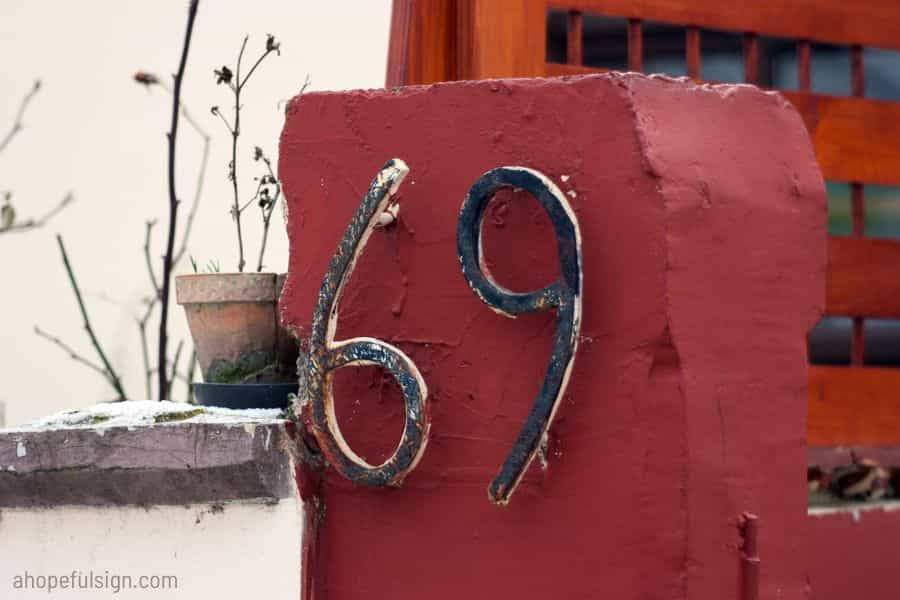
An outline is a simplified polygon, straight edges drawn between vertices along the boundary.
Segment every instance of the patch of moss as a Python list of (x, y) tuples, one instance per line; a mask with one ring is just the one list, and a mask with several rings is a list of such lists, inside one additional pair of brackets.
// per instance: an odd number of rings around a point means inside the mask
[(264, 351), (258, 351), (242, 356), (237, 362), (230, 362), (222, 360), (214, 361), (210, 367), (208, 380), (212, 383), (223, 383), (230, 384), (247, 382), (268, 369), (277, 361), (273, 353)]
[(101, 415), (84, 415), (84, 416), (70, 422), (73, 425), (96, 425), (108, 421), (112, 417)]
[(180, 421), (188, 419), (203, 413), (203, 408), (198, 408), (193, 410), (182, 412), (168, 412), (159, 414), (154, 417), (154, 423), (162, 423)]

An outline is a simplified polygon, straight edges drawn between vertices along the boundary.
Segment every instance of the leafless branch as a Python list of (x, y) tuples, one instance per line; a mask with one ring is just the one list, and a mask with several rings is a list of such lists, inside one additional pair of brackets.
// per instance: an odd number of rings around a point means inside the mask
[(75, 295), (83, 320), (84, 327), (102, 363), (107, 379), (118, 395), (120, 400), (126, 400), (127, 396), (122, 385), (121, 380), (108, 360), (94, 332), (67, 254), (62, 237), (58, 234), (56, 237), (66, 271), (72, 288)]
[(272, 168), (270, 159), (263, 154), (260, 149), (258, 154), (268, 169), (269, 181), (274, 186), (275, 190), (274, 195), (267, 198), (267, 203), (261, 205), (263, 224), (263, 232), (261, 242), (257, 268), (257, 272), (261, 272), (264, 265), (263, 263), (272, 213), (281, 195), (281, 184), (277, 179)]
[(242, 61), (248, 42), (249, 36), (244, 37), (238, 54), (234, 74), (226, 67), (215, 71), (218, 83), (225, 83), (234, 95), (234, 118), (231, 124), (217, 107), (212, 107), (212, 113), (220, 117), (232, 137), (232, 153), (228, 176), (232, 183), (233, 195), (233, 202), (230, 212), (235, 223), (238, 245), (238, 271), (242, 273), (246, 264), (244, 253), (244, 248), (241, 218), (243, 211), (258, 197), (259, 189), (252, 199), (242, 206), (240, 198), (237, 163), (238, 151), (238, 143), (241, 131), (240, 123), (241, 115), (241, 93), (253, 74), (266, 57), (274, 52), (280, 54), (280, 46), (273, 36), (269, 35), (267, 39), (265, 49), (242, 78), (241, 73)]
[(88, 367), (101, 375), (109, 382), (109, 377), (106, 371), (100, 366), (80, 355), (73, 349), (58, 338), (47, 333), (35, 325), (34, 330), (35, 334), (51, 342), (69, 354), (70, 358)]
[(194, 394), (192, 386), (197, 360), (196, 354), (196, 350), (193, 349), (189, 358), (188, 370), (185, 379), (187, 386), (187, 397), (186, 402), (191, 403), (194, 397)]
[(158, 297), (154, 297), (148, 301), (146, 309), (142, 318), (136, 320), (139, 331), (145, 379), (146, 396), (148, 399), (152, 398), (152, 378), (153, 370), (151, 370), (149, 352), (149, 348), (146, 329), (147, 329), (147, 324), (155, 306), (158, 301)]
[(232, 158), (230, 164), (229, 176), (232, 182), (234, 198), (233, 211), (232, 215), (235, 223), (238, 241), (239, 256), (238, 271), (243, 272), (245, 262), (243, 248), (243, 241), (241, 225), (241, 214), (239, 208), (239, 191), (237, 167), (237, 149), (240, 132), (240, 95), (242, 88), (240, 84), (240, 71), (242, 58), (249, 38), (245, 35), (237, 59), (235, 77), (236, 83), (232, 88), (234, 95), (234, 125), (231, 131), (232, 139)]
[(183, 340), (179, 340), (171, 365), (171, 372), (169, 378), (169, 385), (170, 387), (168, 396), (171, 397), (171, 387), (178, 373), (177, 369), (183, 347), (184, 344)]
[(4, 227), (0, 223), (0, 234), (6, 233), (21, 232), (28, 230), (40, 228), (45, 225), (57, 215), (74, 200), (73, 194), (69, 191), (58, 204), (52, 208), (49, 212), (37, 219), (30, 219), (17, 223), (13, 221), (9, 226)]
[(9, 132), (5, 135), (0, 143), (0, 152), (4, 151), (16, 135), (23, 129), (24, 125), (23, 118), (28, 106), (31, 102), (41, 87), (41, 80), (36, 80), (31, 89), (22, 99), (13, 124)]
[(153, 267), (150, 251), (150, 247), (152, 230), (156, 223), (156, 220), (148, 220), (146, 223), (146, 229), (144, 247), (143, 246), (145, 260), (145, 264), (148, 274), (155, 296), (159, 297), (160, 290)]
[(177, 265), (183, 257), (185, 253), (197, 210), (202, 194), (208, 162), (210, 145), (210, 138), (204, 134), (203, 147), (200, 168), (198, 174), (194, 197), (193, 201), (185, 222), (185, 227), (182, 233), (182, 237), (180, 245), (173, 258), (173, 266)]
[(166, 251), (163, 261), (163, 273), (160, 297), (161, 307), (158, 346), (158, 380), (159, 400), (168, 399), (169, 386), (166, 368), (167, 361), (168, 321), (169, 295), (173, 265), (178, 203), (175, 181), (176, 145), (178, 122), (181, 109), (181, 89), (199, 0), (191, 0), (188, 11), (188, 17), (183, 46), (178, 71), (174, 77), (172, 119), (168, 139), (168, 171), (169, 217)]

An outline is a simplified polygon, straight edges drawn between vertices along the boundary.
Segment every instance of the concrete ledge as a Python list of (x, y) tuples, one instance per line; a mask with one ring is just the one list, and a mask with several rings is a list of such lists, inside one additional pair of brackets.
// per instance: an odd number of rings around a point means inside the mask
[(36, 508), (63, 505), (171, 505), (253, 499), (275, 502), (297, 494), (294, 475), (295, 444), (292, 438), (293, 424), (280, 418), (236, 411), (209, 411), (192, 406), (169, 403), (152, 403), (159, 406), (157, 413), (144, 414), (134, 423), (110, 426), (104, 424), (123, 422), (122, 415), (116, 413), (116, 405), (104, 405), (76, 413), (66, 413), (62, 422), (50, 420), (15, 430), (0, 430), (0, 507)]

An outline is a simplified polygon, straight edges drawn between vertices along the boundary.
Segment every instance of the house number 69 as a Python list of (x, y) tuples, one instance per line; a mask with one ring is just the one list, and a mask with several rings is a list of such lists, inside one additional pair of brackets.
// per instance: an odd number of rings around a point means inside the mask
[[(527, 312), (557, 309), (557, 322), (553, 351), (540, 391), (512, 449), (488, 489), (489, 500), (497, 504), (506, 504), (544, 441), (566, 387), (577, 347), (581, 316), (581, 241), (576, 217), (561, 191), (540, 172), (520, 167), (502, 167), (487, 172), (475, 182), (464, 201), (458, 223), (458, 253), (464, 277), (476, 295), (496, 312), (511, 317)], [(413, 361), (399, 349), (369, 337), (333, 342), (341, 290), (371, 233), (409, 169), (398, 158), (388, 162), (375, 177), (366, 196), (352, 218), (324, 277), (313, 319), (305, 368), (300, 374), (307, 394), (302, 416), (331, 465), (345, 477), (357, 483), (380, 486), (399, 485), (424, 454), (430, 427), (426, 385)], [(493, 195), (503, 187), (519, 188), (533, 195), (548, 214), (556, 232), (562, 277), (542, 289), (518, 294), (499, 286), (482, 268), (481, 226), (485, 211)], [(332, 392), (332, 375), (336, 369), (359, 364), (379, 364), (398, 380), (406, 406), (406, 421), (402, 437), (393, 455), (379, 466), (369, 465), (349, 447), (336, 422)]]

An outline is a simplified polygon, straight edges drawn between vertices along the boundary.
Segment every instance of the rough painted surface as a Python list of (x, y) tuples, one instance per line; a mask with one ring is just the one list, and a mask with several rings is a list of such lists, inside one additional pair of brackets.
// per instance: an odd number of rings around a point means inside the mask
[[(320, 491), (325, 508), (311, 570), (316, 598), (549, 598), (736, 598), (740, 583), (739, 514), (747, 510), (760, 516), (761, 598), (805, 599), (805, 409), (807, 378), (805, 334), (821, 313), (824, 289), (825, 193), (802, 122), (781, 97), (744, 86), (709, 86), (616, 74), (563, 80), (488, 81), (382, 91), (306, 95), (290, 105), (281, 145), (280, 173), (289, 203), (291, 256), (281, 315), (301, 338), (307, 336), (323, 272), (372, 175), (389, 157), (403, 158), (412, 170), (399, 195), (399, 222), (374, 234), (345, 291), (337, 337), (369, 336), (390, 342), (409, 354), (422, 371), (432, 397), (432, 439), (420, 464), (399, 489), (363, 489), (329, 471)], [(485, 489), (516, 438), (542, 380), (550, 354), (555, 316), (551, 311), (505, 319), (484, 306), (465, 284), (457, 259), (455, 233), (461, 202), (472, 183), (487, 170), (502, 165), (528, 166), (549, 176), (568, 195), (581, 226), (584, 262), (582, 339), (569, 387), (551, 431), (547, 470), (534, 463), (507, 508), (488, 503)], [(559, 278), (554, 233), (542, 209), (524, 193), (504, 192), (489, 206), (484, 228), (485, 261), (500, 285), (519, 291), (534, 289)], [(351, 447), (369, 460), (392, 453), (403, 427), (402, 400), (389, 381), (370, 369), (344, 369), (334, 382), (338, 420)]]
[(892, 502), (880, 507), (814, 511), (810, 514), (807, 527), (810, 552), (810, 580), (812, 591), (811, 600), (837, 600), (897, 597), (897, 541), (900, 537), (900, 502)]

